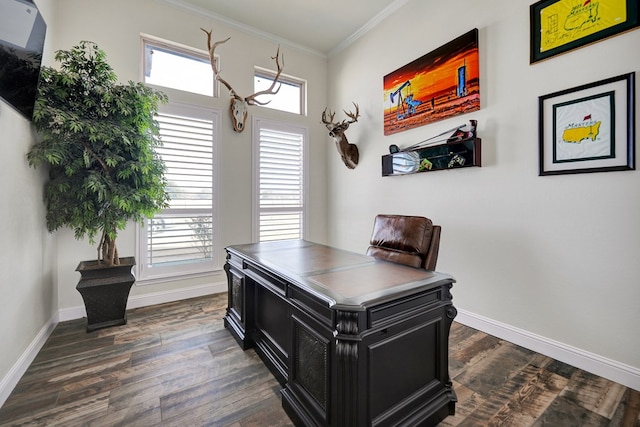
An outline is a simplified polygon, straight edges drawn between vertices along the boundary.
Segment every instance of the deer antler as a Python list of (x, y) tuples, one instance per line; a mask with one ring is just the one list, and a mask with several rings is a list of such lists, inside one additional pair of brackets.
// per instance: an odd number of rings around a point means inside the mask
[(359, 106), (354, 101), (353, 103), (355, 107), (355, 113), (348, 112), (345, 110), (342, 111), (352, 120), (347, 121), (343, 119), (343, 124), (350, 124), (356, 122), (359, 116)]
[(271, 101), (262, 102), (255, 99), (259, 95), (276, 94), (280, 88), (274, 89), (282, 72), (284, 64), (280, 64), (280, 48), (279, 45), (275, 57), (271, 58), (275, 60), (277, 67), (277, 73), (271, 85), (268, 89), (257, 92), (245, 98), (240, 97), (233, 89), (230, 84), (223, 79), (216, 64), (214, 53), (217, 46), (227, 42), (230, 38), (212, 43), (211, 36), (213, 32), (200, 29), (207, 34), (207, 45), (212, 69), (216, 80), (222, 83), (230, 92), (231, 97), (230, 102), (230, 111), (232, 123), (235, 131), (240, 132), (244, 131), (246, 121), (248, 114), (248, 105), (263, 105), (267, 104)]
[(281, 86), (280, 84), (274, 92), (274, 88), (281, 74), (282, 70), (284, 66), (284, 58), (281, 66), (280, 61), (280, 49), (279, 45), (275, 57), (270, 57), (275, 60), (277, 68), (277, 73), (271, 85), (268, 89), (257, 92), (244, 98), (246, 102), (250, 105), (256, 105), (254, 104), (265, 105), (271, 101), (262, 102), (255, 99), (256, 97), (262, 95), (277, 94)]
[(331, 112), (333, 111), (329, 110), (329, 120), (327, 121), (326, 117), (327, 113), (327, 109), (326, 107), (322, 114), (322, 120), (323, 124), (327, 125), (328, 124), (333, 124), (333, 119), (335, 115), (335, 112)]
[(349, 124), (356, 123), (359, 116), (359, 105), (353, 102), (355, 109), (355, 113), (344, 110), (343, 111), (351, 120), (344, 120), (340, 123), (334, 123), (333, 120), (336, 113), (330, 110), (328, 112), (329, 118), (327, 121), (327, 112), (328, 108), (325, 108), (322, 114), (322, 120), (323, 124), (328, 125), (341, 126), (344, 130), (348, 129)]
[(230, 37), (224, 40), (218, 41), (212, 44), (211, 39), (212, 32), (201, 28), (201, 30), (207, 34), (207, 44), (210, 60), (211, 65), (214, 75), (215, 79), (224, 85), (230, 92), (234, 97), (238, 97), (238, 96), (229, 83), (224, 80), (220, 75), (218, 68), (217, 69), (214, 53), (216, 47), (230, 40)]

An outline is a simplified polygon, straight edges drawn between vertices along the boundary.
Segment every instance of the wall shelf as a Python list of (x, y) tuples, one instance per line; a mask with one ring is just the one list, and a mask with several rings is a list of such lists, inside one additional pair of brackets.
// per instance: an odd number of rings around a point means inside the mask
[(481, 167), (481, 138), (471, 138), (471, 139), (424, 147), (406, 151), (402, 151), (382, 156), (382, 176), (394, 176), (442, 170), (449, 170), (474, 166)]

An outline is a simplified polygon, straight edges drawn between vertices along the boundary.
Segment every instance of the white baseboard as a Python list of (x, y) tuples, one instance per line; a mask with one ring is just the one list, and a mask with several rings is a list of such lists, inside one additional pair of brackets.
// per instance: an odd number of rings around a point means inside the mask
[(640, 390), (640, 369), (607, 358), (518, 328), (458, 308), (458, 314), (455, 320), (460, 323), (552, 358), (636, 390)]
[[(226, 282), (216, 283), (187, 288), (150, 293), (141, 295), (129, 296), (127, 305), (127, 309), (137, 308), (197, 297), (227, 291), (227, 286)], [(64, 321), (78, 319), (86, 316), (86, 312), (84, 306), (77, 306), (59, 310), (59, 321)]]
[(205, 285), (183, 289), (160, 292), (149, 294), (133, 296), (129, 297), (127, 309), (142, 307), (193, 298), (223, 292), (227, 292), (227, 281), (218, 283)]
[[(87, 316), (84, 306), (62, 309), (55, 313), (49, 321), (45, 324), (31, 343), (5, 376), (0, 381), (0, 407), (4, 404), (19, 381), (44, 345), (58, 323), (64, 321), (77, 319)], [(208, 295), (227, 291), (226, 282), (166, 291), (129, 297), (127, 309), (142, 307)]]
[(2, 407), (19, 381), (35, 358), (58, 323), (57, 312), (41, 329), (31, 343), (4, 377), (0, 381), (0, 407)]

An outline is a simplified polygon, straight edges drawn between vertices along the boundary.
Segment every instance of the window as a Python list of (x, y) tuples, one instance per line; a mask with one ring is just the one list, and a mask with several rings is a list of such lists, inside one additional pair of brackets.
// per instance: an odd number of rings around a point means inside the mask
[[(265, 107), (302, 115), (305, 114), (305, 98), (304, 94), (305, 86), (304, 82), (294, 78), (281, 75), (276, 86), (281, 85), (278, 93), (274, 95), (262, 95), (255, 98), (261, 102), (271, 101), (263, 107)], [(272, 84), (276, 74), (267, 70), (257, 69), (254, 74), (254, 93), (260, 91), (268, 89)]]
[(217, 245), (219, 229), (217, 225), (217, 176), (218, 172), (216, 147), (220, 113), (216, 110), (177, 104), (170, 104), (162, 108), (157, 117), (163, 144), (157, 151), (164, 161), (166, 167), (165, 176), (170, 197), (170, 207), (146, 222), (140, 229), (138, 243), (138, 266), (140, 279), (155, 279), (195, 273), (209, 273), (218, 267)]
[(254, 116), (253, 123), (254, 167), (254, 240), (262, 242), (266, 241), (304, 238), (305, 196), (305, 145), (307, 129), (293, 125), (261, 119)]
[(182, 46), (178, 46), (169, 42), (152, 39), (148, 36), (142, 36), (144, 53), (143, 57), (144, 83), (210, 96), (218, 97), (218, 85), (214, 83), (214, 78), (208, 53)]

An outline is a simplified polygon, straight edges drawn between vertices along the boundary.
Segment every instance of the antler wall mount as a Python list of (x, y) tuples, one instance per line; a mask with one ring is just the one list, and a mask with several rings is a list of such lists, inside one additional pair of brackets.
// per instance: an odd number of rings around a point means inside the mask
[[(355, 144), (349, 143), (344, 132), (348, 129), (349, 125), (356, 122), (359, 116), (359, 106), (354, 102), (355, 109), (355, 113), (349, 112), (343, 110), (350, 120), (344, 120), (341, 122), (333, 122), (335, 112), (324, 110), (322, 114), (322, 121), (323, 123), (329, 131), (329, 136), (334, 140), (337, 149), (346, 167), (350, 169), (354, 169), (357, 166), (359, 158), (359, 153), (358, 148)], [(327, 114), (329, 117), (327, 120)]]
[[(200, 29), (207, 34), (207, 46), (209, 54), (211, 66), (216, 80), (223, 84), (230, 91), (230, 110), (231, 118), (234, 130), (239, 133), (244, 130), (248, 113), (248, 106), (253, 105), (266, 105), (271, 101), (262, 102), (255, 99), (261, 95), (277, 94), (280, 88), (280, 84), (276, 89), (276, 85), (284, 67), (284, 60), (280, 53), (280, 48), (277, 49), (276, 56), (271, 57), (275, 61), (277, 69), (277, 73), (270, 87), (269, 88), (255, 93), (244, 98), (238, 95), (230, 84), (220, 76), (220, 71), (216, 63), (214, 54), (216, 47), (230, 40), (230, 37), (224, 40), (217, 41), (212, 43), (211, 36), (212, 31), (207, 31), (202, 28)], [(280, 62), (282, 58), (282, 65)]]

